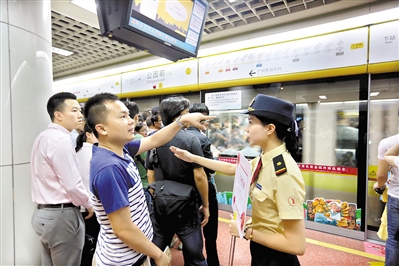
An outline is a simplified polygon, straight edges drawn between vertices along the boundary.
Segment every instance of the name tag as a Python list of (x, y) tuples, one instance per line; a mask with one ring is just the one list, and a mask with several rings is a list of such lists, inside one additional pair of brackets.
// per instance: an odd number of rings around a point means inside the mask
[(259, 188), (257, 189), (262, 190), (262, 185), (261, 185), (258, 183), (256, 183), (256, 188)]

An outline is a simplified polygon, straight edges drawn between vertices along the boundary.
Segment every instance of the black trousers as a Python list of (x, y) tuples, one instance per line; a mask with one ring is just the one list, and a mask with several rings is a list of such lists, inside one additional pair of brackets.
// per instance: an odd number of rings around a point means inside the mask
[(216, 191), (214, 185), (210, 182), (208, 182), (208, 196), (210, 216), (208, 222), (203, 229), (203, 233), (205, 240), (205, 246), (207, 257), (207, 262), (209, 266), (219, 266), (220, 264), (218, 256), (217, 247), (217, 243), (216, 245), (217, 240), (218, 228), (218, 204), (216, 196)]
[(298, 259), (296, 255), (294, 255), (274, 250), (252, 241), (251, 240), (250, 246), (250, 250), (252, 258), (251, 266), (299, 266), (300, 264)]
[[(98, 222), (95, 214), (93, 214), (93, 216), (85, 221), (85, 234), (90, 236), (94, 238), (94, 249), (96, 247), (99, 232), (100, 230), (100, 226)], [(85, 245), (83, 248), (81, 263), (81, 266), (91, 266), (94, 253), (93, 250), (93, 246), (85, 240)], [(83, 214), (82, 212), (83, 218), (87, 216), (88, 212), (84, 212)]]

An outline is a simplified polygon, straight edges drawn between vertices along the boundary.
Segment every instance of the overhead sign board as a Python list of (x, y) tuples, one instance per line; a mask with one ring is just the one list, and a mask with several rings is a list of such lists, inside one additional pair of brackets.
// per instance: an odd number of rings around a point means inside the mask
[(370, 43), (369, 64), (386, 62), (395, 61), (399, 60), (399, 43), (398, 39), (399, 31), (399, 21), (395, 21), (387, 23), (370, 26)]
[(284, 43), (267, 46), (202, 58), (199, 59), (199, 80), (200, 84), (258, 77), (305, 72), (354, 66), (363, 65), (367, 64), (368, 38), (368, 27), (326, 35)]
[(88, 98), (98, 93), (107, 92), (115, 94), (121, 94), (121, 75), (119, 74), (117, 75), (109, 76), (96, 79), (92, 80), (88, 80), (54, 87), (54, 93), (61, 92), (70, 92), (75, 94), (78, 99), (84, 98)]
[(157, 67), (149, 68), (130, 72), (122, 74), (122, 93), (142, 91), (158, 89), (169, 88), (198, 84), (198, 67), (197, 60), (189, 60), (181, 62)]

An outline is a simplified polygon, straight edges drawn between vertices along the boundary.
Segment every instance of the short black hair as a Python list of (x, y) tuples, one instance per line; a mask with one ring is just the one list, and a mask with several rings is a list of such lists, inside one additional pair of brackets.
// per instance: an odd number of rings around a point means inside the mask
[(64, 107), (64, 104), (65, 100), (71, 99), (72, 100), (76, 100), (77, 98), (78, 97), (74, 94), (69, 92), (62, 92), (55, 94), (51, 97), (49, 99), (47, 103), (47, 111), (50, 117), (51, 121), (54, 121), (54, 113), (57, 111), (62, 111)]
[(144, 111), (142, 114), (143, 119), (144, 121), (148, 119), (147, 118), (151, 116), (151, 112), (149, 111)]
[(164, 124), (164, 125), (168, 125), (172, 123), (174, 119), (180, 116), (181, 112), (186, 109), (188, 109), (190, 105), (190, 101), (187, 99), (181, 96), (172, 96), (170, 97), (165, 99), (161, 102), (160, 107), (160, 112), (162, 120)]
[(157, 115), (159, 112), (159, 106), (154, 106), (153, 108), (152, 106), (151, 113), (153, 115)]
[(146, 125), (142, 122), (139, 122), (135, 127), (135, 132), (137, 132), (137, 133)]
[(125, 105), (129, 110), (129, 115), (133, 120), (134, 118), (138, 113), (139, 115), (139, 109), (138, 105), (134, 102), (126, 100), (126, 101), (123, 102)]
[(86, 122), (93, 130), (94, 135), (98, 138), (98, 133), (96, 129), (95, 128), (96, 125), (102, 122), (106, 122), (106, 107), (105, 103), (110, 101), (114, 102), (119, 100), (119, 98), (117, 95), (109, 93), (100, 93), (92, 97), (86, 102), (84, 110), (84, 115), (86, 119)]
[(194, 112), (205, 113), (207, 115), (209, 115), (209, 108), (203, 103), (195, 103), (193, 104), (192, 104), (189, 110), (190, 113), (196, 113)]
[[(151, 124), (149, 125), (155, 126), (155, 122), (160, 122), (158, 121), (160, 116), (160, 115), (161, 114), (157, 113), (153, 115), (152, 114), (150, 118)], [(148, 123), (147, 124), (148, 126)]]

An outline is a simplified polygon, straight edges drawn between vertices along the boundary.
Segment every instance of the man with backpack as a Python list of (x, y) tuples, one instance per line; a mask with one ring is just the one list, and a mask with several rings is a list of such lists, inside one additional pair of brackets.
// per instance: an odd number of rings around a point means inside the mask
[[(203, 254), (203, 243), (201, 226), (206, 226), (209, 217), (208, 196), (208, 180), (203, 168), (196, 164), (184, 162), (175, 157), (169, 149), (170, 146), (174, 146), (189, 150), (193, 153), (198, 155), (203, 156), (202, 149), (198, 138), (181, 129), (169, 142), (147, 153), (148, 179), (149, 185), (155, 181), (155, 187), (152, 219), (154, 231), (153, 243), (162, 250), (171, 243), (172, 238), (176, 233), (183, 244), (183, 253), (185, 265), (199, 265), (203, 266), (207, 264)], [(188, 112), (190, 102), (186, 99), (182, 97), (171, 97), (162, 101), (160, 105), (160, 112), (163, 122), (166, 126), (172, 123)], [(201, 198), (202, 206), (198, 206), (196, 194), (197, 190)], [(201, 212), (204, 217), (201, 222)]]

